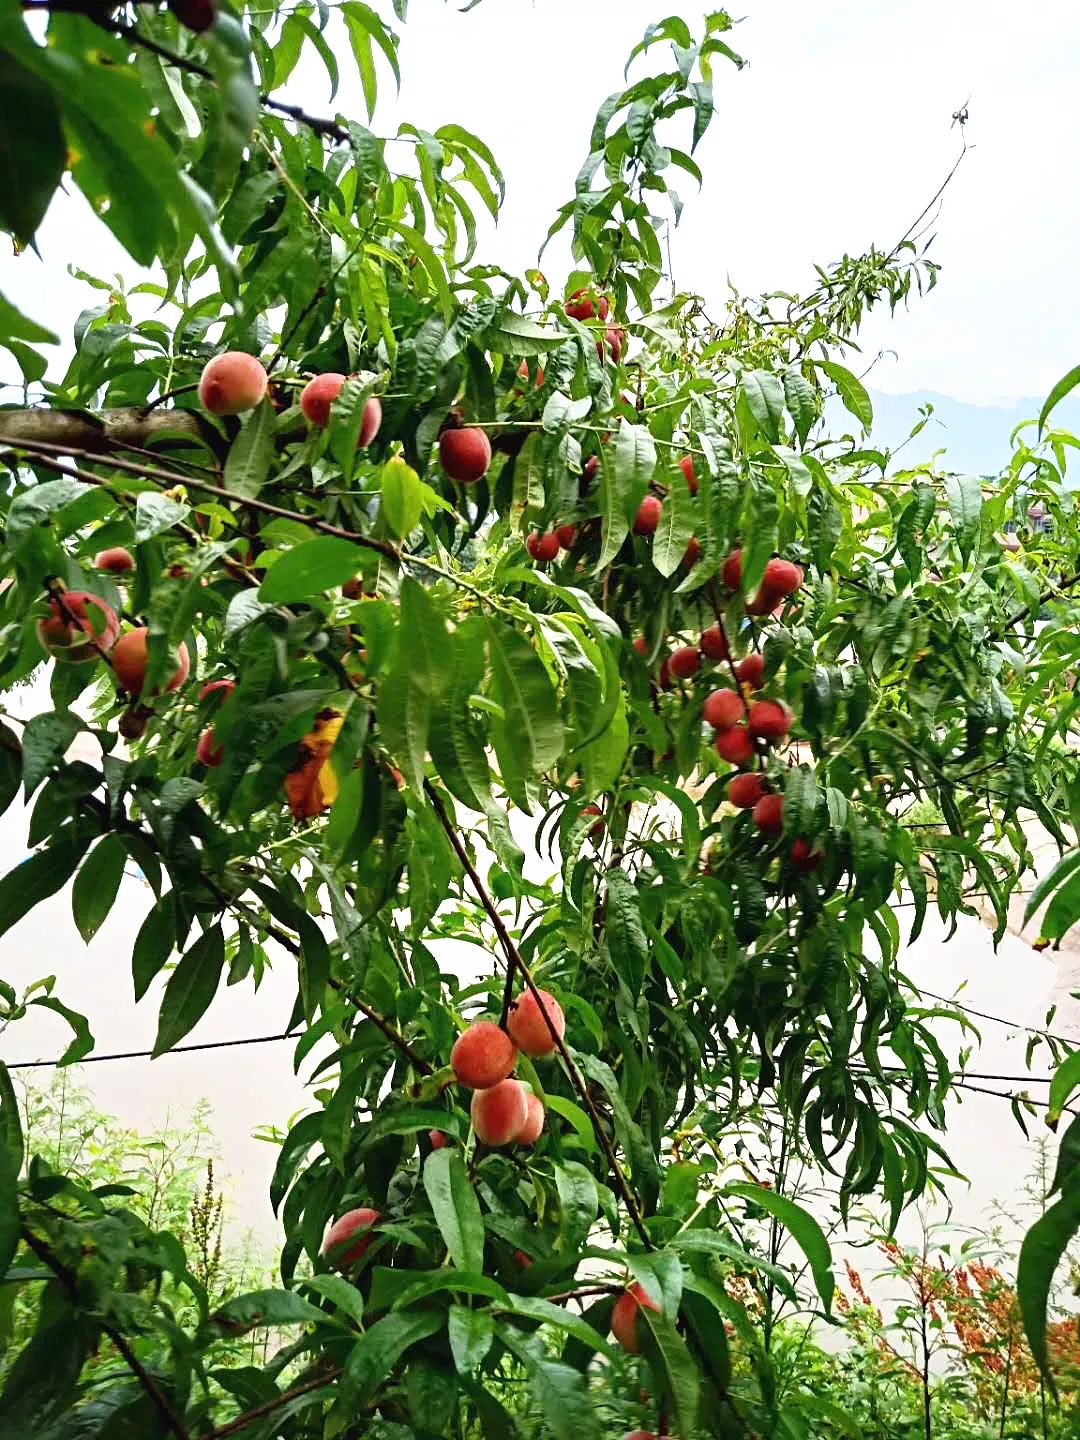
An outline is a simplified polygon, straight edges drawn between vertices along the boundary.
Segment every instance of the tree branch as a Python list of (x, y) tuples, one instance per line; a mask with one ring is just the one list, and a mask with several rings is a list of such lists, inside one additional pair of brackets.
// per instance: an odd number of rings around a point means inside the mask
[[(110, 456), (106, 462), (99, 455), (71, 445), (24, 439), (13, 443), (15, 447), (38, 458), (34, 461), (55, 472), (90, 484), (107, 486), (108, 482), (90, 472), (56, 458), (66, 455), (92, 463), (106, 463), (112, 468), (136, 475), (162, 487), (182, 486), (229, 501), (236, 505), (296, 522), (323, 533), (346, 539), (362, 547), (377, 551), (397, 565), (402, 557), (392, 544), (322, 521), (318, 517), (282, 507), (254, 498), (243, 498), (225, 487), (187, 475)], [(7, 440), (4, 412), (0, 412), (0, 443)], [(161, 412), (164, 416), (177, 412)]]
[(169, 437), (202, 440), (221, 439), (197, 411), (172, 410), (156, 413), (148, 407), (128, 406), (106, 410), (99, 416), (86, 411), (43, 408), (0, 410), (0, 441), (19, 448), (45, 443), (65, 453), (103, 454), (119, 446), (145, 447), (155, 439)]
[[(588, 1113), (598, 1141), (606, 1156), (617, 1186), (645, 1249), (654, 1249), (637, 1204), (583, 1076), (543, 1002), (539, 988), (509, 933), (449, 816), (440, 796), (430, 782), (425, 779), (424, 790), (449, 840), (497, 934), (506, 958), (507, 968), (507, 993), (512, 994), (512, 978), (516, 969), (535, 1001), (573, 1085)], [(500, 1022), (505, 1026), (507, 1006)]]
[(245, 1412), (226, 1424), (204, 1434), (199, 1440), (220, 1440), (237, 1433), (254, 1421), (272, 1413), (294, 1399), (323, 1387), (341, 1375), (342, 1367), (336, 1365), (329, 1368), (320, 1376), (314, 1377)]
[[(178, 1440), (191, 1440), (188, 1432), (161, 1389), (136, 1356), (122, 1333), (101, 1316), (90, 1312), (97, 1323), (112, 1342), (160, 1414), (168, 1432)], [(20, 1227), (23, 1240), (55, 1276), (67, 1293), (73, 1305), (79, 1306), (77, 1281), (74, 1274), (53, 1252), (46, 1242), (32, 1232), (25, 1224)]]

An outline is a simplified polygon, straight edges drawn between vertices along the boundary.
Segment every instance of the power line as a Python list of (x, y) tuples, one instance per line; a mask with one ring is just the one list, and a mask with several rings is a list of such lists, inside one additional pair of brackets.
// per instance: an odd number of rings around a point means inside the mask
[[(176, 1046), (156, 1057), (160, 1059), (170, 1055), (181, 1053), (212, 1050), (275, 1042), (299, 1038), (294, 1031), (285, 1033), (211, 1042), (204, 1042)], [(105, 1054), (88, 1054), (75, 1063), (101, 1063), (109, 1061), (154, 1058), (153, 1051), (149, 1050)], [(57, 1060), (35, 1060), (8, 1064), (6, 1069), (13, 1070), (56, 1067), (61, 1063)]]
[(969, 1015), (1012, 1029), (1020, 1030), (1056, 1041), (1073, 1049), (1077, 1048), (1080, 1042), (1077, 1037), (1066, 1037), (1036, 1026), (1032, 1026), (1019, 1021), (1002, 1017), (970, 1007), (956, 1000), (926, 990), (918, 989), (914, 991), (918, 996), (935, 1000), (948, 1005)]

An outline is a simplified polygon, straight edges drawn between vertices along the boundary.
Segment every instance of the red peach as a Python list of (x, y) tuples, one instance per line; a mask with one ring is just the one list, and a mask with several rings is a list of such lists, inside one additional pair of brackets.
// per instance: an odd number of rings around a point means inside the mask
[(382, 410), (381, 401), (378, 396), (371, 395), (366, 399), (362, 414), (360, 429), (358, 433), (357, 448), (362, 449), (368, 447), (377, 434), (382, 424)]
[(526, 539), (526, 548), (531, 557), (539, 563), (549, 563), (558, 557), (560, 546), (557, 535), (553, 532), (541, 533), (533, 530)]
[(596, 349), (599, 358), (603, 364), (606, 351), (610, 352), (614, 364), (619, 366), (626, 338), (626, 331), (621, 326), (608, 326), (605, 330), (603, 339), (596, 342)]
[(266, 394), (268, 379), (266, 370), (257, 358), (245, 352), (235, 351), (217, 355), (206, 364), (200, 379), (198, 392), (201, 403), (208, 412), (217, 416), (235, 415), (253, 408), (259, 404)]
[(764, 833), (770, 835), (779, 835), (783, 827), (782, 813), (783, 809), (783, 801), (781, 796), (774, 794), (767, 794), (762, 797), (753, 808), (752, 816), (754, 824)]
[(319, 428), (324, 428), (328, 425), (332, 403), (345, 383), (346, 376), (336, 372), (327, 372), (317, 376), (308, 382), (301, 392), (299, 400), (300, 408), (309, 423)]
[(761, 584), (763, 589), (766, 589), (780, 598), (790, 595), (802, 585), (804, 578), (804, 572), (801, 566), (778, 557), (773, 557), (767, 562)]
[(169, 0), (169, 7), (175, 15), (180, 24), (194, 33), (202, 33), (211, 28), (217, 18), (218, 8), (217, 0)]
[(701, 554), (701, 544), (693, 535), (689, 541), (681, 563), (687, 568), (691, 568), (699, 561)]
[(688, 646), (676, 649), (671, 655), (668, 663), (670, 674), (676, 679), (682, 680), (691, 678), (701, 669), (701, 654), (697, 648)]
[(742, 697), (733, 690), (727, 689), (719, 689), (708, 695), (703, 708), (703, 717), (706, 723), (719, 731), (729, 730), (743, 719), (746, 713), (746, 707)]
[(764, 783), (760, 775), (753, 773), (743, 773), (736, 776), (728, 783), (726, 795), (729, 803), (743, 809), (753, 809), (765, 793)]
[[(131, 695), (141, 695), (148, 661), (148, 630), (144, 627), (136, 627), (122, 635), (116, 644), (111, 656), (111, 663), (121, 688)], [(164, 688), (169, 692), (177, 690), (187, 678), (190, 666), (189, 652), (185, 644), (181, 642), (177, 652), (177, 667)]]
[(644, 636), (636, 636), (632, 642), (632, 648), (643, 658), (647, 656), (649, 648), (646, 640)]
[(199, 739), (196, 749), (196, 760), (208, 768), (216, 768), (221, 765), (224, 754), (223, 746), (215, 743), (213, 726), (204, 730)]
[(717, 733), (714, 743), (716, 751), (724, 759), (738, 766), (746, 764), (754, 755), (753, 743), (745, 726), (738, 725), (730, 729)]
[(119, 633), (119, 620), (111, 606), (92, 592), (68, 590), (63, 593), (62, 600), (50, 599), (48, 616), (37, 622), (37, 635), (42, 647), (56, 660), (68, 663), (79, 663), (101, 658), (102, 653), (112, 649)]
[(698, 483), (695, 471), (693, 456), (686, 454), (679, 461), (679, 466), (687, 482), (690, 494), (696, 496), (698, 489)]
[(745, 684), (754, 689), (760, 688), (764, 677), (765, 663), (764, 655), (758, 651), (747, 656), (736, 665), (736, 675), (741, 684)]
[[(538, 990), (538, 996), (525, 989), (511, 1007), (507, 1020), (507, 1026), (510, 1036), (520, 1051), (532, 1058), (548, 1056), (556, 1050), (556, 1044), (542, 1011), (546, 1013), (561, 1040), (565, 1031), (565, 1018), (561, 1006), (547, 990)], [(586, 807), (582, 813), (600, 813), (597, 807)]]
[(517, 1248), (513, 1253), (513, 1257), (517, 1262), (521, 1268), (528, 1268), (535, 1262), (523, 1251)]
[(625, 1351), (631, 1354), (639, 1354), (640, 1346), (637, 1333), (638, 1310), (643, 1306), (660, 1314), (661, 1308), (648, 1295), (640, 1284), (636, 1282), (629, 1289), (619, 1296), (614, 1305), (611, 1320), (611, 1332)]
[(98, 552), (94, 560), (94, 569), (114, 573), (126, 573), (135, 570), (135, 559), (125, 547), (113, 547)]
[(475, 427), (459, 427), (445, 430), (439, 439), (439, 461), (445, 473), (452, 479), (461, 483), (473, 483), (486, 474), (491, 462), (492, 454), (491, 445), (487, 435), (484, 431)]
[[(380, 1217), (380, 1212), (370, 1207), (363, 1206), (346, 1212), (327, 1231), (320, 1253), (325, 1256), (330, 1256), (336, 1268), (343, 1269), (359, 1260), (376, 1238), (373, 1229)], [(333, 1254), (336, 1248), (342, 1245), (359, 1231), (363, 1233), (357, 1243), (340, 1254)]]
[(235, 681), (229, 678), (220, 678), (215, 680), (204, 683), (198, 693), (198, 701), (203, 701), (213, 694), (220, 694), (222, 703), (235, 688)]
[(432, 1150), (437, 1150), (445, 1147), (449, 1143), (448, 1138), (443, 1132), (433, 1129), (428, 1132), (429, 1143)]
[(781, 703), (771, 700), (755, 701), (750, 707), (748, 714), (748, 727), (753, 736), (769, 741), (775, 741), (784, 737), (791, 728), (791, 714)]
[(533, 1092), (522, 1085), (527, 1107), (525, 1122), (515, 1137), (515, 1143), (523, 1145), (533, 1145), (544, 1129), (545, 1113), (543, 1104)]
[(824, 859), (824, 854), (820, 849), (814, 848), (804, 837), (799, 837), (793, 842), (790, 853), (790, 861), (793, 869), (800, 873), (809, 873), (817, 869)]
[(564, 305), (564, 310), (568, 317), (584, 321), (592, 319), (597, 316), (605, 321), (610, 311), (610, 302), (607, 296), (602, 293), (598, 294), (589, 287), (582, 287), (571, 294)]
[(596, 454), (587, 458), (584, 463), (582, 469), (582, 478), (586, 483), (590, 483), (595, 479), (599, 466), (599, 458)]
[(527, 1092), (519, 1081), (508, 1077), (489, 1087), (475, 1090), (471, 1100), (470, 1112), (473, 1128), (479, 1141), (490, 1146), (502, 1146), (513, 1142), (524, 1128), (528, 1118)]
[(646, 495), (640, 505), (634, 520), (633, 529), (635, 534), (643, 536), (650, 536), (654, 534), (658, 527), (662, 512), (662, 503), (656, 496)]
[(561, 547), (566, 550), (570, 550), (576, 542), (577, 534), (577, 529), (575, 525), (571, 524), (565, 524), (556, 528), (554, 533)]
[(731, 590), (738, 590), (741, 584), (742, 564), (742, 558), (741, 549), (737, 549), (730, 554), (725, 561), (722, 569), (721, 576), (724, 585)]
[(725, 633), (720, 624), (716, 623), (702, 632), (699, 641), (699, 648), (708, 659), (715, 662), (728, 660), (729, 656), (729, 650)]
[(516, 1060), (516, 1051), (511, 1037), (494, 1022), (480, 1021), (471, 1025), (459, 1036), (452, 1049), (450, 1062), (458, 1082), (476, 1090), (494, 1086), (511, 1073)]
[(589, 837), (596, 842), (603, 836), (605, 828), (602, 809), (596, 804), (589, 804), (583, 808), (579, 814), (599, 817), (589, 830)]

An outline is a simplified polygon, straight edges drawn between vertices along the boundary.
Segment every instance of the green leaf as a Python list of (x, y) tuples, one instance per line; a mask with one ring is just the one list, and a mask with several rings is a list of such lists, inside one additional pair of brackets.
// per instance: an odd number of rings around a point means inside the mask
[(508, 1298), (506, 1308), (512, 1313), (555, 1326), (571, 1335), (582, 1344), (594, 1352), (612, 1357), (614, 1353), (607, 1340), (577, 1313), (539, 1296), (522, 1296), (511, 1294)]
[(276, 416), (269, 399), (265, 399), (247, 415), (236, 438), (231, 445), (224, 468), (224, 486), (243, 500), (256, 498), (267, 478), (275, 452)]
[(67, 1006), (53, 996), (34, 997), (29, 1004), (47, 1009), (61, 1016), (72, 1029), (74, 1037), (57, 1062), (58, 1067), (78, 1062), (93, 1049), (94, 1039), (85, 1016)]
[(381, 479), (382, 513), (391, 532), (400, 540), (404, 540), (419, 524), (423, 508), (423, 487), (417, 472), (400, 457), (393, 457), (382, 468)]
[(392, 1312), (378, 1321), (358, 1340), (349, 1353), (339, 1385), (334, 1411), (354, 1419), (358, 1405), (364, 1404), (391, 1372), (408, 1348), (442, 1329), (444, 1317), (442, 1311)]
[(33, 718), (24, 726), (22, 741), (23, 778), (26, 797), (30, 796), (41, 782), (60, 762), (82, 728), (80, 718), (70, 711), (46, 712)]
[(574, 1256), (585, 1242), (597, 1216), (599, 1203), (596, 1183), (591, 1171), (578, 1162), (570, 1161), (554, 1166), (554, 1175), (559, 1201), (560, 1225), (560, 1247), (567, 1256)]
[(9, 1157), (15, 1173), (20, 1173), (23, 1164), (25, 1152), (20, 1110), (7, 1066), (0, 1060), (0, 1146)]
[(493, 723), (491, 733), (504, 785), (515, 802), (524, 810), (531, 813), (529, 786), (538, 774), (553, 766), (563, 751), (564, 733), (557, 696), (546, 669), (528, 641), (511, 627), (491, 619), (488, 623), (488, 638), (495, 700), (502, 708), (502, 717)]
[(821, 361), (819, 366), (835, 384), (845, 408), (858, 419), (867, 432), (871, 428), (873, 420), (873, 408), (869, 395), (859, 379), (849, 370), (841, 364), (831, 361)]
[(361, 567), (365, 552), (353, 542), (333, 536), (321, 536), (297, 546), (283, 554), (269, 569), (259, 588), (258, 598), (267, 603), (288, 604), (307, 599), (343, 584), (357, 574)]
[(1080, 383), (1080, 364), (1069, 370), (1051, 389), (1040, 411), (1038, 419), (1038, 433), (1040, 437), (1046, 420), (1051, 412), (1064, 397)]
[(111, 910), (117, 895), (127, 859), (127, 848), (117, 834), (105, 835), (86, 858), (75, 879), (72, 894), (73, 917), (81, 935), (87, 943), (93, 938)]
[(631, 424), (624, 416), (620, 419), (615, 441), (615, 493), (627, 524), (632, 525), (656, 469), (657, 459), (656, 445), (647, 426)]
[[(15, 1155), (7, 1145), (0, 1145), (0, 1276), (5, 1276), (19, 1244), (20, 1230), (18, 1183), (18, 1168)], [(4, 1077), (9, 1088), (10, 1084), (5, 1068)]]
[(453, 1263), (458, 1269), (483, 1273), (484, 1227), (478, 1199), (467, 1174), (461, 1152), (456, 1148), (445, 1147), (431, 1152), (424, 1164), (423, 1175), (424, 1187), (441, 1234)]
[(380, 688), (378, 704), (378, 724), (384, 743), (413, 790), (421, 791), (433, 709), (438, 705), (450, 682), (452, 650), (445, 623), (429, 592), (410, 577), (402, 583), (400, 634), (402, 638), (393, 668)]
[(685, 1343), (670, 1317), (642, 1305), (638, 1313), (645, 1323), (638, 1328), (642, 1336), (644, 1353), (663, 1380), (666, 1393), (670, 1396), (677, 1433), (685, 1440), (689, 1440), (696, 1421), (700, 1386), (699, 1372)]
[(1074, 1185), (1031, 1226), (1022, 1242), (1017, 1270), (1017, 1294), (1028, 1344), (1051, 1392), (1056, 1393), (1046, 1342), (1047, 1312), (1051, 1288), (1056, 1270), (1070, 1242), (1080, 1228), (1080, 1185)]
[(153, 1051), (154, 1058), (169, 1050), (192, 1029), (208, 1008), (217, 990), (224, 965), (224, 940), (221, 924), (216, 924), (198, 938), (178, 963), (169, 980), (164, 993), (159, 1018), (159, 1028)]
[(1056, 1070), (1051, 1082), (1046, 1121), (1051, 1128), (1055, 1127), (1068, 1100), (1080, 1084), (1080, 1049), (1069, 1054)]
[(532, 1384), (534, 1397), (543, 1414), (554, 1440), (599, 1440), (600, 1432), (598, 1417), (584, 1377), (575, 1369), (554, 1361), (539, 1361), (534, 1366)]
[(741, 376), (740, 389), (750, 411), (761, 432), (770, 443), (777, 443), (780, 438), (780, 428), (784, 405), (784, 389), (780, 379), (775, 374), (764, 370), (752, 370)]
[(15, 339), (35, 343), (59, 344), (59, 337), (53, 332), (26, 317), (2, 295), (0, 295), (0, 335), (6, 340)]
[(294, 1292), (268, 1289), (247, 1293), (230, 1299), (215, 1312), (210, 1319), (228, 1329), (236, 1327), (248, 1330), (258, 1327), (292, 1324), (310, 1324), (326, 1320), (325, 1313)]
[(455, 1365), (459, 1374), (468, 1375), (480, 1365), (488, 1353), (494, 1338), (494, 1323), (489, 1310), (469, 1309), (454, 1303), (448, 1311), (447, 1320), (448, 1338)]
[(77, 836), (70, 827), (64, 827), (47, 847), (30, 856), (0, 880), (0, 935), (5, 933), (43, 900), (53, 895), (65, 885), (73, 873), (87, 847), (87, 841)]
[(962, 476), (951, 474), (945, 476), (945, 494), (956, 534), (957, 544), (965, 563), (969, 558), (979, 534), (983, 500), (980, 478), (976, 476)]
[[(0, 92), (4, 97), (4, 122), (0, 129), (0, 228), (9, 231), (23, 245), (31, 244), (65, 170), (67, 150), (56, 100), (48, 84), (24, 66), (7, 49), (0, 49)], [(13, 17), (8, 23), (19, 24)]]
[(653, 566), (665, 577), (672, 575), (681, 565), (694, 528), (694, 515), (693, 504), (686, 483), (675, 483), (670, 486), (669, 491), (663, 502), (659, 524), (653, 538), (651, 552)]
[(792, 368), (785, 371), (782, 377), (785, 403), (794, 423), (796, 432), (801, 446), (805, 444), (807, 436), (817, 418), (817, 398), (814, 389), (797, 368)]
[(818, 1222), (804, 1209), (785, 1197), (762, 1187), (745, 1183), (738, 1183), (725, 1186), (725, 1192), (742, 1196), (774, 1217), (787, 1228), (802, 1250), (808, 1262), (826, 1314), (830, 1313), (835, 1284), (832, 1268), (832, 1257), (828, 1242)]
[(136, 938), (132, 960), (132, 969), (135, 1001), (141, 1000), (154, 978), (166, 964), (172, 953), (176, 943), (175, 896), (169, 891), (155, 903), (146, 917)]
[(333, 1274), (317, 1274), (306, 1278), (303, 1282), (306, 1288), (314, 1291), (355, 1322), (358, 1327), (363, 1324), (363, 1297), (359, 1289), (342, 1276)]
[(136, 505), (135, 543), (141, 544), (159, 534), (171, 529), (190, 515), (190, 506), (169, 496), (158, 492), (144, 491), (138, 495)]
[(635, 998), (640, 994), (649, 962), (649, 947), (642, 921), (637, 889), (630, 877), (622, 870), (614, 869), (607, 874), (607, 896), (605, 914), (605, 934), (613, 966)]

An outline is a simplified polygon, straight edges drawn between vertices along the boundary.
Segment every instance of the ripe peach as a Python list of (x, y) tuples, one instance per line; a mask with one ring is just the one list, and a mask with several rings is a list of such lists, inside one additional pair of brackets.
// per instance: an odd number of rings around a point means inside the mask
[(539, 563), (549, 563), (558, 557), (560, 545), (557, 535), (553, 532), (541, 533), (533, 530), (526, 539), (526, 548), (531, 557)]
[(54, 659), (68, 663), (79, 663), (100, 658), (102, 653), (111, 651), (119, 632), (119, 621), (114, 611), (105, 601), (90, 592), (69, 590), (63, 593), (62, 600), (50, 599), (49, 615), (37, 622), (37, 635), (42, 646)]
[(726, 635), (720, 624), (716, 623), (703, 631), (699, 639), (699, 648), (708, 659), (715, 662), (727, 660), (730, 652), (727, 644)]
[(761, 686), (764, 676), (765, 664), (764, 655), (758, 651), (747, 656), (736, 665), (736, 675), (741, 684), (749, 685), (753, 690)]
[(513, 1257), (517, 1262), (521, 1268), (528, 1268), (535, 1262), (523, 1251), (517, 1248), (513, 1253)]
[(357, 448), (366, 448), (376, 436), (381, 426), (382, 420), (382, 410), (381, 401), (378, 396), (371, 395), (366, 399), (362, 414), (360, 429), (358, 433)]
[(640, 1346), (637, 1333), (638, 1310), (643, 1306), (660, 1314), (661, 1307), (651, 1299), (639, 1283), (635, 1282), (629, 1289), (619, 1296), (614, 1305), (611, 1321), (611, 1332), (625, 1351), (631, 1354), (639, 1354)]
[(118, 722), (117, 728), (120, 735), (129, 740), (134, 740), (142, 737), (145, 732), (152, 713), (148, 708), (138, 705), (133, 705), (124, 711)]
[(722, 568), (721, 577), (724, 585), (731, 590), (739, 590), (741, 583), (741, 570), (742, 560), (741, 549), (737, 549), (727, 557)]
[(439, 461), (445, 473), (452, 479), (461, 483), (473, 483), (484, 475), (490, 466), (492, 455), (491, 445), (487, 435), (484, 431), (475, 427), (458, 427), (445, 430), (439, 439)]
[(432, 1150), (437, 1150), (445, 1147), (449, 1143), (446, 1135), (443, 1132), (433, 1129), (428, 1132), (429, 1143)]
[(753, 736), (769, 741), (779, 740), (787, 734), (791, 725), (791, 714), (780, 702), (769, 700), (762, 700), (753, 702), (748, 713), (748, 727)]
[(694, 457), (688, 454), (679, 459), (679, 466), (687, 482), (690, 494), (695, 497), (699, 488), (694, 466)]
[(503, 1146), (514, 1141), (526, 1125), (529, 1115), (525, 1089), (519, 1081), (508, 1077), (487, 1088), (475, 1090), (471, 1100), (470, 1112), (473, 1128), (479, 1141), (489, 1146)]
[[(141, 695), (148, 661), (148, 630), (144, 627), (136, 627), (122, 635), (115, 645), (111, 657), (111, 662), (119, 684), (130, 695)], [(165, 687), (166, 691), (175, 691), (187, 678), (190, 666), (189, 652), (185, 644), (181, 642), (177, 654), (177, 667)]]
[(458, 1082), (473, 1089), (481, 1089), (494, 1086), (511, 1073), (516, 1060), (515, 1046), (509, 1035), (492, 1021), (479, 1021), (471, 1025), (459, 1036), (452, 1049), (450, 1062)]
[(196, 760), (208, 768), (217, 768), (222, 762), (224, 754), (223, 746), (215, 743), (213, 726), (211, 726), (202, 732), (196, 748)]
[(738, 808), (753, 809), (765, 793), (764, 782), (758, 773), (743, 773), (734, 777), (727, 786), (727, 800)]
[(699, 561), (701, 554), (701, 544), (693, 535), (689, 541), (681, 563), (687, 568), (691, 568)]
[(561, 547), (566, 550), (570, 550), (574, 546), (577, 536), (577, 529), (575, 525), (571, 524), (565, 524), (556, 528), (554, 533)]
[(672, 654), (668, 662), (670, 674), (675, 678), (680, 680), (689, 679), (699, 671), (701, 666), (701, 654), (697, 648), (687, 646), (676, 649)]
[[(529, 990), (524, 990), (510, 1008), (507, 1024), (510, 1036), (520, 1051), (532, 1058), (548, 1056), (554, 1052), (556, 1044), (541, 1009), (541, 1004), (561, 1040), (565, 1031), (565, 1018), (561, 1006), (547, 990), (538, 990), (539, 999)], [(582, 813), (600, 813), (598, 807), (586, 807)]]
[(599, 458), (596, 454), (587, 458), (584, 463), (582, 469), (582, 479), (587, 483), (591, 483), (595, 478), (599, 468)]
[(644, 636), (636, 636), (632, 642), (632, 647), (639, 656), (646, 657), (649, 649), (648, 644)]
[(257, 358), (245, 352), (233, 351), (214, 356), (205, 366), (199, 382), (199, 397), (204, 409), (216, 416), (235, 415), (253, 408), (261, 402), (266, 393), (268, 382), (266, 370)]
[[(523, 359), (520, 363), (516, 373), (518, 378), (527, 381), (529, 377), (529, 369), (528, 362)], [(544, 371), (542, 366), (537, 366), (536, 379), (535, 383), (537, 388), (541, 387), (544, 382)], [(524, 393), (523, 388), (515, 386), (512, 394), (519, 399)]]
[[(338, 1269), (343, 1269), (359, 1260), (374, 1241), (375, 1236), (373, 1228), (381, 1216), (379, 1211), (363, 1205), (347, 1212), (331, 1225), (325, 1236), (320, 1253), (325, 1256), (331, 1256), (332, 1262)], [(335, 1248), (343, 1244), (359, 1231), (363, 1237), (341, 1254), (333, 1254)]]
[(229, 678), (220, 678), (216, 680), (205, 682), (198, 692), (198, 701), (203, 701), (213, 694), (219, 694), (222, 702), (227, 699), (229, 694), (235, 689), (235, 681)]
[(602, 320), (606, 320), (610, 311), (610, 302), (607, 296), (596, 292), (589, 287), (584, 287), (573, 292), (564, 304), (564, 310), (568, 317), (583, 321), (592, 319), (597, 316)]
[(800, 873), (809, 873), (817, 869), (824, 859), (824, 854), (820, 849), (814, 848), (804, 837), (799, 837), (793, 842), (790, 853), (790, 861), (793, 869)]
[(753, 808), (752, 816), (754, 824), (764, 833), (770, 835), (779, 835), (783, 827), (782, 813), (783, 809), (783, 801), (781, 796), (774, 794), (767, 794), (762, 797)]
[(650, 536), (654, 534), (658, 527), (662, 512), (662, 503), (655, 495), (646, 495), (640, 505), (634, 520), (633, 529), (635, 534), (643, 536)]
[(603, 364), (606, 351), (610, 352), (613, 362), (617, 366), (620, 362), (626, 338), (626, 331), (621, 326), (609, 326), (605, 329), (603, 339), (596, 341), (596, 350), (599, 358)]
[(217, 17), (218, 9), (217, 0), (169, 0), (169, 6), (181, 25), (195, 33), (202, 33), (211, 28)]
[(328, 425), (332, 403), (345, 383), (346, 376), (336, 372), (327, 372), (317, 376), (306, 384), (300, 394), (299, 402), (301, 410), (309, 423), (319, 428), (324, 428)]
[(773, 557), (767, 562), (761, 583), (762, 587), (779, 598), (785, 597), (793, 593), (803, 584), (804, 572), (801, 566), (778, 557)]
[(658, 1440), (654, 1432), (648, 1432), (640, 1429), (628, 1433), (623, 1440)]
[(515, 1137), (515, 1143), (523, 1145), (533, 1145), (544, 1129), (545, 1115), (544, 1106), (538, 1097), (526, 1087), (522, 1086), (525, 1096), (527, 1109), (525, 1122)]
[(114, 573), (126, 573), (135, 570), (135, 559), (125, 547), (113, 547), (98, 552), (94, 560), (94, 569)]
[(754, 755), (753, 743), (748, 731), (744, 725), (738, 725), (730, 729), (717, 733), (714, 743), (716, 751), (724, 759), (738, 766), (746, 764)]
[(589, 830), (589, 837), (594, 841), (600, 840), (604, 833), (605, 825), (601, 808), (596, 804), (589, 804), (582, 809), (581, 814), (599, 817)]
[(733, 690), (727, 689), (719, 689), (708, 695), (703, 708), (703, 719), (716, 730), (721, 731), (728, 730), (742, 721), (746, 713), (746, 707), (742, 697)]

